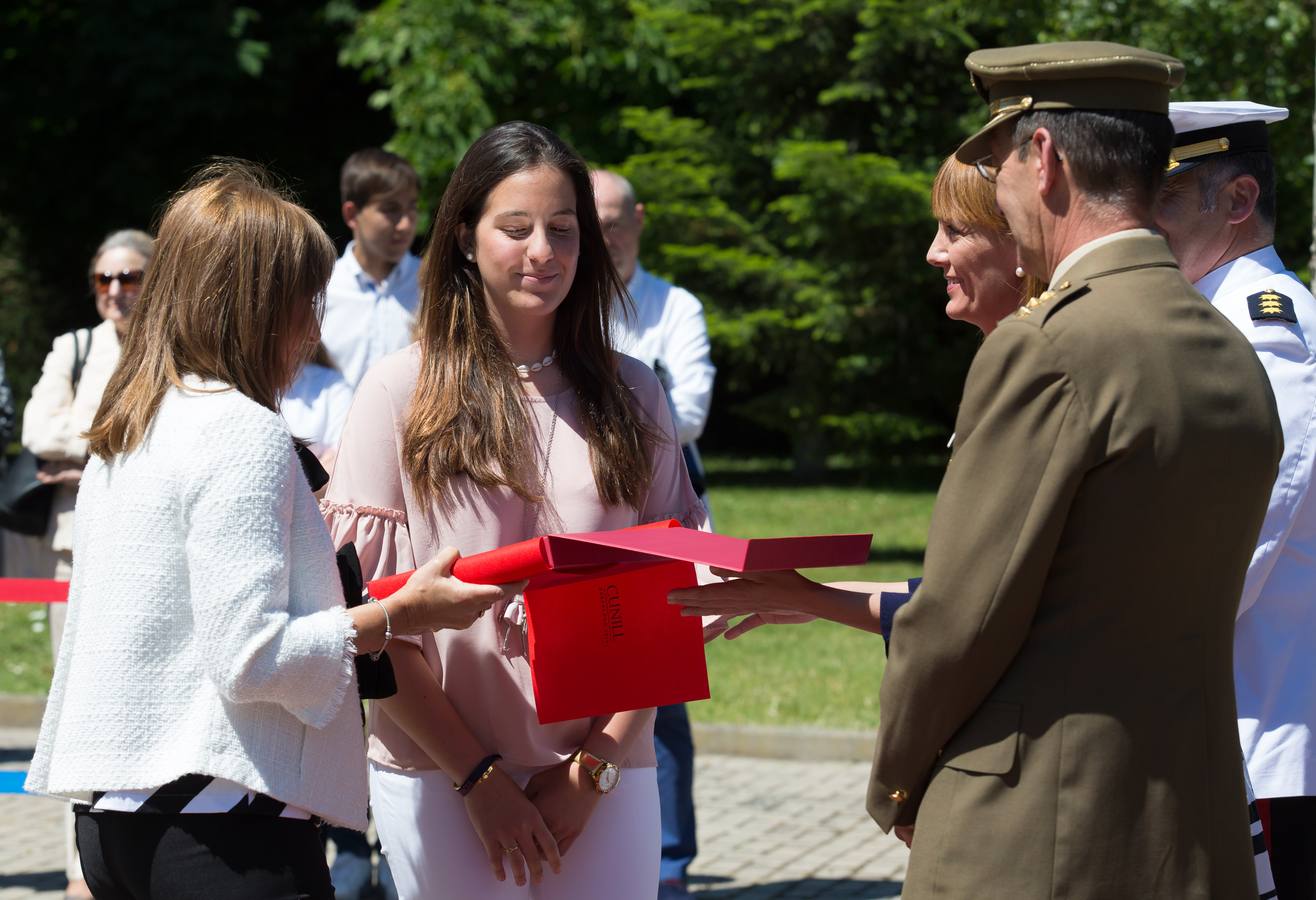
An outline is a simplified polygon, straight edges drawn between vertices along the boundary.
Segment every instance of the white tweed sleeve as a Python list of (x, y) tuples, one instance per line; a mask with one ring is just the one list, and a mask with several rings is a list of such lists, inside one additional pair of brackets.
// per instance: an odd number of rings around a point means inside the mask
[(195, 457), (187, 462), (186, 576), (194, 609), (196, 639), (201, 642), (205, 671), (222, 697), (233, 703), (266, 702), (278, 704), (311, 728), (327, 726), (343, 701), (352, 675), (354, 628), (342, 606), (298, 610), (290, 605), (291, 534), (296, 484), (302, 477), (287, 430), (272, 412), (248, 407), (198, 429)]

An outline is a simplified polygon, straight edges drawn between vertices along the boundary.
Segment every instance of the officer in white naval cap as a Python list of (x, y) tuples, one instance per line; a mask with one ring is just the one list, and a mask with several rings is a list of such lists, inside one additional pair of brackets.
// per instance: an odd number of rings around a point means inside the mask
[(1276, 216), (1276, 178), (1267, 133), (1268, 125), (1287, 118), (1288, 110), (1245, 101), (1170, 103), (1170, 117), (1177, 133), (1164, 187), (1157, 202), (1156, 219), (1188, 280), (1251, 341), (1268, 374), (1282, 422), (1285, 447), (1269, 507), (1246, 578), (1235, 631), (1235, 677), (1240, 736), (1246, 764), (1270, 842), (1274, 887), (1283, 900), (1316, 899), (1316, 660), (1316, 492), (1311, 489), (1316, 458), (1316, 299), (1283, 263), (1273, 246)]

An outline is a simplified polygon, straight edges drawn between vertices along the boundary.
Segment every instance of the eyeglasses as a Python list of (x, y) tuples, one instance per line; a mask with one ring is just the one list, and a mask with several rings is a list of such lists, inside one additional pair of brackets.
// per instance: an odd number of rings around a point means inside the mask
[(974, 167), (980, 176), (990, 183), (996, 183), (999, 174), (1000, 166), (994, 162), (994, 158), (990, 155), (981, 158), (973, 162)]
[(93, 276), (93, 286), (96, 294), (107, 294), (114, 280), (120, 281), (121, 290), (140, 286), (144, 280), (145, 271), (141, 269), (126, 270), (118, 272), (108, 272), (98, 273)]
[[(996, 184), (1002, 164), (995, 164), (993, 155), (987, 155), (977, 160), (972, 163), (979, 175), (989, 182)], [(1013, 155), (1018, 149), (1032, 140), (1032, 134), (1018, 142), (1012, 147), (1009, 155)], [(1056, 159), (1063, 164), (1064, 160), (1058, 151), (1055, 152)]]

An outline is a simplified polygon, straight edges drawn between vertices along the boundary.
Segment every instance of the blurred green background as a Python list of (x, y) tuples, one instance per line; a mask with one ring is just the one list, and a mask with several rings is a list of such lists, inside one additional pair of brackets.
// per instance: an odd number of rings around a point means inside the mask
[[(973, 48), (1057, 39), (1110, 39), (1176, 54), (1187, 63), (1188, 79), (1174, 99), (1244, 98), (1292, 108), (1291, 120), (1271, 129), (1280, 177), (1279, 253), (1305, 275), (1312, 252), (1314, 0), (938, 0), (417, 0), (179, 4), (160, 0), (8, 0), (0, 13), (0, 340), (21, 407), (55, 335), (95, 319), (84, 275), (91, 252), (110, 229), (151, 226), (163, 202), (211, 156), (237, 156), (264, 162), (285, 179), (342, 247), (348, 235), (339, 215), (338, 169), (346, 155), (366, 145), (385, 145), (411, 158), (422, 176), (422, 207), (433, 208), (457, 159), (476, 136), (501, 120), (528, 119), (558, 130), (592, 163), (617, 168), (632, 180), (649, 213), (642, 263), (701, 296), (707, 312), (719, 378), (703, 449), (710, 459), (711, 500), (719, 529), (736, 535), (875, 531), (874, 554), (862, 571), (826, 573), (827, 577), (903, 578), (918, 574), (932, 501), (964, 376), (979, 339), (971, 327), (945, 319), (942, 276), (923, 261), (933, 230), (926, 194), (936, 165), (986, 116), (961, 63)], [(873, 726), (883, 653), (878, 637), (815, 624), (768, 629), (708, 649), (715, 699), (692, 708), (699, 720)], [(42, 610), (0, 606), (0, 691), (42, 691), (50, 678)]]
[(348, 236), (338, 213), (337, 170), (345, 156), (364, 145), (385, 144), (413, 159), (423, 178), (422, 204), (433, 207), (457, 158), (483, 129), (510, 118), (532, 119), (562, 133), (592, 162), (617, 167), (631, 178), (650, 213), (642, 262), (700, 295), (707, 307), (719, 376), (705, 449), (788, 456), (799, 474), (818, 475), (835, 452), (880, 462), (944, 446), (977, 335), (944, 317), (941, 276), (922, 260), (932, 231), (926, 191), (936, 165), (986, 114), (963, 69), (963, 56), (976, 47), (1068, 38), (1120, 40), (1179, 55), (1190, 73), (1177, 99), (1246, 98), (1293, 108), (1291, 120), (1272, 129), (1281, 178), (1280, 252), (1292, 268), (1306, 270), (1312, 233), (1313, 0), (927, 0), (389, 0), (375, 7), (342, 0), (192, 6), (158, 0), (9, 0), (0, 12), (0, 117), (4, 125), (0, 191), (0, 337), (21, 402), (54, 335), (95, 318), (83, 273), (99, 238), (115, 227), (150, 226), (160, 205), (207, 157), (230, 154), (265, 162), (286, 178), (341, 245)]

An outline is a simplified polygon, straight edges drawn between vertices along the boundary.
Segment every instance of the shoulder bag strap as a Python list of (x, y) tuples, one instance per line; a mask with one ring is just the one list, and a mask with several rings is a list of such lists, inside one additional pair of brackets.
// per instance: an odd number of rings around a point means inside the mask
[[(75, 392), (79, 383), (85, 363), (91, 348), (93, 332), (90, 328), (76, 330), (72, 333), (75, 347), (75, 355), (72, 368), (71, 379), (72, 386)], [(85, 334), (85, 345), (79, 338)]]

